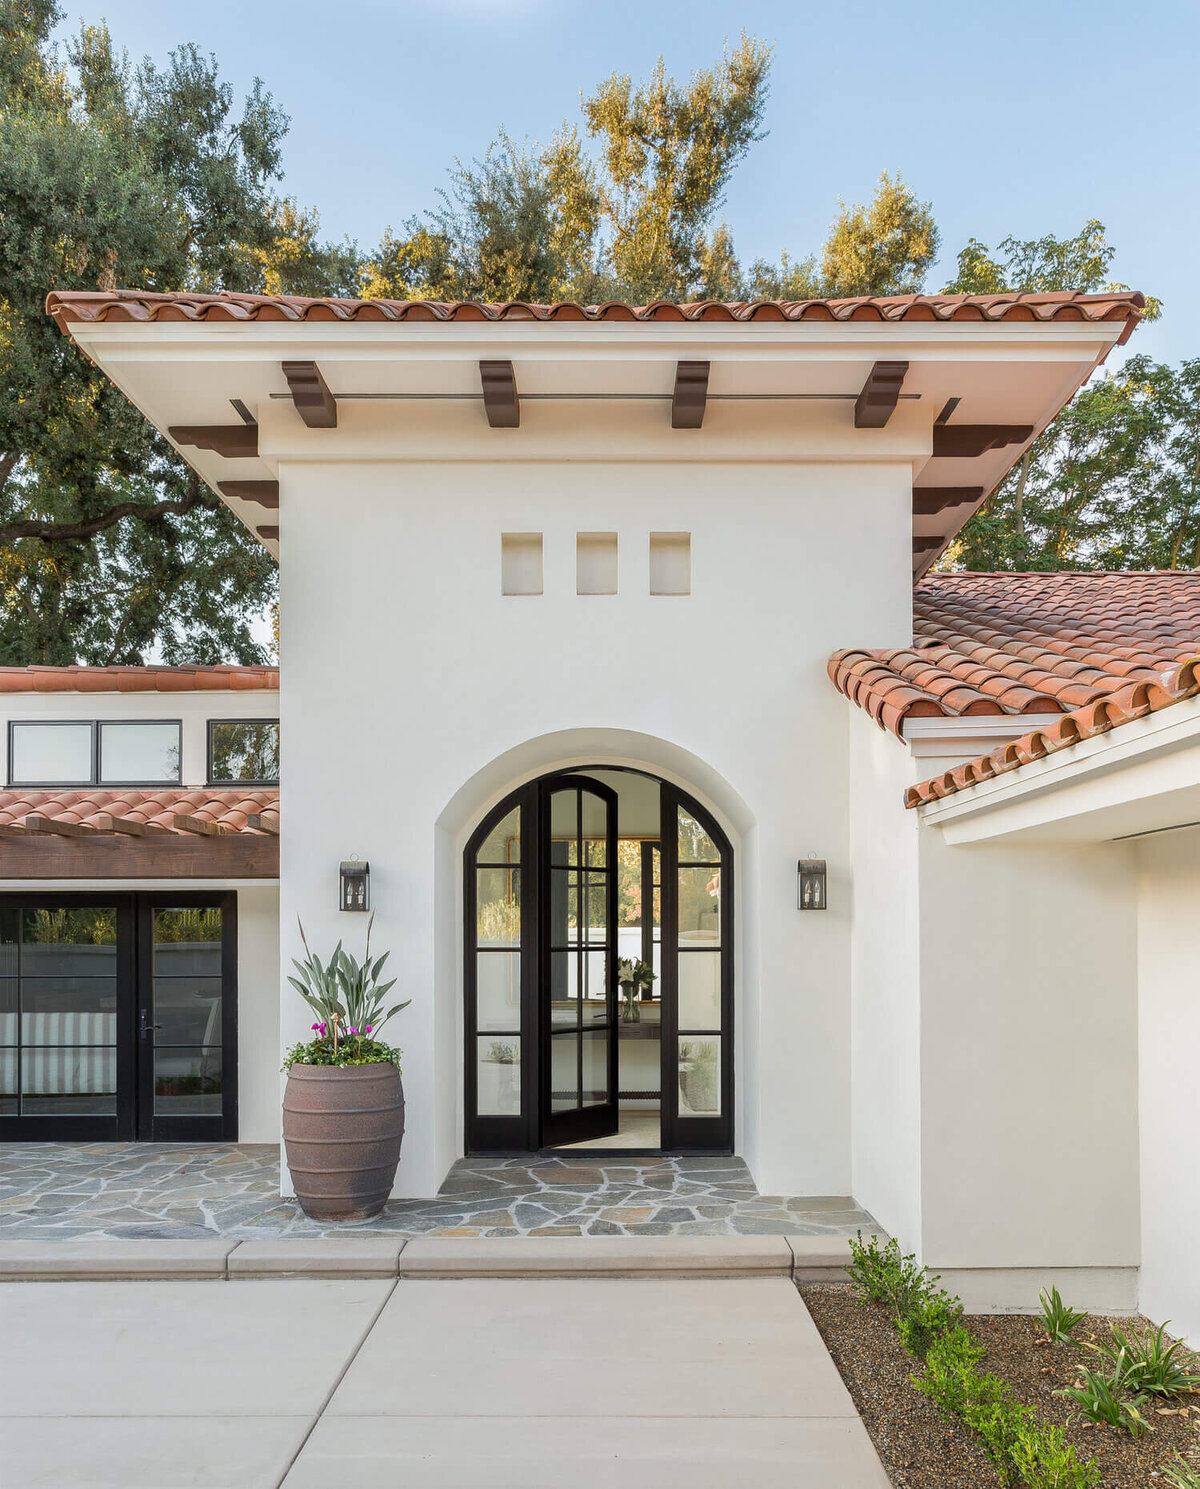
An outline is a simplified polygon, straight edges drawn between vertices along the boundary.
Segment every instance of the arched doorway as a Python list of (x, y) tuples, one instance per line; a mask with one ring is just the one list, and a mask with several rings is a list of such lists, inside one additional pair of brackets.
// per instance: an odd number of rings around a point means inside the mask
[[(733, 1151), (733, 853), (722, 828), (699, 802), (671, 782), (628, 768), (597, 766), (568, 769), (525, 783), (490, 810), (465, 849), (465, 1144), (468, 1152), (517, 1151), (592, 1143), (634, 1151)], [(630, 1000), (620, 995), (618, 962), (641, 961), (656, 973), (649, 990)]]

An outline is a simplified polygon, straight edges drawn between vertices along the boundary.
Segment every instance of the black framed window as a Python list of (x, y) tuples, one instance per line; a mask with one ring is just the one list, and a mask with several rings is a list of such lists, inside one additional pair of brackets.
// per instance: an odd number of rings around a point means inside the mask
[(181, 720), (121, 720), (12, 720), (9, 726), (9, 785), (16, 786), (145, 785), (169, 785), (181, 782)]
[(208, 726), (208, 783), (212, 785), (277, 785), (279, 780), (279, 754), (280, 736), (278, 719), (210, 720)]

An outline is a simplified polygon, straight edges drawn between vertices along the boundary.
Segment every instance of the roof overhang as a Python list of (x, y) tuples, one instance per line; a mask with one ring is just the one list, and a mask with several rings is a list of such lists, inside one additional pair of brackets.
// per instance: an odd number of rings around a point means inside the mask
[[(232, 314), (239, 298), (191, 297), (208, 308), (203, 319), (158, 301), (142, 318), (132, 318), (133, 293), (124, 297), (50, 296), (59, 323), (161, 431), (173, 430), (181, 453), (274, 554), (287, 519), (274, 484), (290, 463), (371, 460), (583, 461), (587, 460), (900, 462), (920, 492), (913, 516), (914, 571), (923, 573), (1024, 450), (1137, 321), (1140, 297), (1037, 297), (1037, 313), (1009, 296), (1004, 313), (985, 315), (963, 300), (905, 301), (923, 315), (724, 317), (651, 316), (350, 318), (264, 317)], [(204, 433), (227, 429), (223, 454)], [(502, 363), (511, 364), (512, 388), (497, 381)], [(694, 368), (710, 364), (702, 393)], [(955, 492), (955, 501), (940, 507), (937, 491)], [(993, 443), (966, 431), (1000, 431)], [(691, 401), (681, 421), (680, 386)], [(681, 363), (693, 368), (681, 385)]]
[(1199, 694), (1024, 765), (1017, 770), (959, 790), (952, 795), (917, 807), (921, 823), (940, 829), (950, 844), (990, 841), (1018, 841), (1028, 843), (1086, 843), (1128, 838), (1200, 822), (1200, 698)]

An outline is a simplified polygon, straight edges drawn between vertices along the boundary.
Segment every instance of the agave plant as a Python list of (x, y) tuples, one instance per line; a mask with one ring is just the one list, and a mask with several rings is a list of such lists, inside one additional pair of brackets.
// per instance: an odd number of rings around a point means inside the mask
[(360, 961), (345, 950), (340, 939), (326, 964), (310, 949), (300, 921), (300, 932), (306, 955), (304, 961), (292, 960), (298, 974), (288, 979), (316, 1015), (320, 1025), (332, 1029), (335, 1045), (339, 1036), (370, 1034), (377, 1037), (381, 1029), (392, 1017), (410, 1004), (410, 999), (385, 1009), (385, 999), (397, 979), (380, 982), (380, 973), (390, 953), (386, 952), (371, 962), (370, 938), (374, 914), (368, 921), (364, 958)]

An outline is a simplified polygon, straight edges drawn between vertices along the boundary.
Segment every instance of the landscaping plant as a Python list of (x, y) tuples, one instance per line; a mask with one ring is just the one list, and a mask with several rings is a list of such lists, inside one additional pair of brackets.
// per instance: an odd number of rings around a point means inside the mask
[(286, 1053), (284, 1069), (293, 1064), (339, 1066), (361, 1065), (389, 1061), (399, 1067), (400, 1051), (378, 1040), (379, 1031), (394, 1015), (410, 1005), (411, 999), (386, 1009), (383, 1002), (396, 980), (380, 983), (380, 974), (389, 954), (385, 952), (372, 963), (369, 951), (373, 913), (367, 925), (366, 944), (362, 961), (347, 953), (339, 940), (326, 965), (310, 950), (301, 924), (300, 932), (306, 953), (305, 961), (292, 960), (299, 975), (288, 979), (316, 1015), (312, 1041), (296, 1044)]
[(1177, 1455), (1172, 1463), (1162, 1470), (1163, 1476), (1172, 1489), (1200, 1489), (1200, 1471), (1191, 1466), (1182, 1456)]
[(1070, 1308), (1063, 1301), (1056, 1286), (1052, 1286), (1049, 1291), (1041, 1290), (1039, 1296), (1047, 1337), (1052, 1343), (1075, 1344), (1074, 1332), (1087, 1317), (1086, 1311), (1078, 1311)]
[(1113, 1380), (1127, 1393), (1134, 1396), (1141, 1394), (1163, 1397), (1200, 1391), (1200, 1372), (1196, 1371), (1197, 1357), (1179, 1340), (1166, 1342), (1166, 1323), (1146, 1334), (1128, 1333), (1113, 1324), (1108, 1345), (1089, 1345), (1110, 1367)]
[(881, 1247), (876, 1236), (864, 1243), (861, 1230), (850, 1244), (852, 1262), (847, 1270), (864, 1298), (886, 1304), (892, 1312), (903, 1343), (910, 1353), (922, 1359), (936, 1337), (956, 1325), (961, 1314), (961, 1304), (936, 1285), (940, 1279), (930, 1275), (915, 1262), (915, 1255), (903, 1255), (894, 1237)]
[(1128, 1387), (1118, 1374), (1109, 1375), (1080, 1366), (1080, 1375), (1076, 1384), (1055, 1393), (1073, 1401), (1091, 1421), (1127, 1430), (1132, 1436), (1140, 1436), (1152, 1429), (1139, 1410), (1149, 1398), (1145, 1394), (1127, 1395)]

